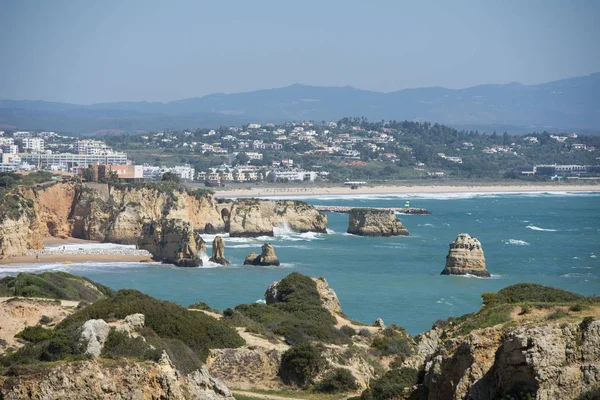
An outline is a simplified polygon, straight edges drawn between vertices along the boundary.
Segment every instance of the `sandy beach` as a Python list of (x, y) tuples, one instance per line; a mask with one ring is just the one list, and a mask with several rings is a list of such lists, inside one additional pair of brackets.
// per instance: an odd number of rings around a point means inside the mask
[(42, 250), (29, 250), (29, 254), (24, 256), (12, 257), (0, 259), (0, 265), (13, 264), (56, 263), (97, 262), (152, 262), (151, 255), (146, 251), (126, 247), (106, 248), (108, 244), (74, 238), (64, 239), (49, 237), (45, 239), (45, 248)]
[(363, 186), (353, 189), (347, 186), (311, 187), (301, 186), (293, 187), (287, 186), (283, 187), (259, 187), (237, 188), (219, 190), (215, 193), (215, 197), (250, 197), (273, 196), (286, 196), (329, 195), (359, 195), (410, 194), (437, 193), (528, 193), (543, 192), (600, 191), (600, 184), (573, 184), (557, 183), (555, 184), (531, 185), (420, 185), (388, 186)]

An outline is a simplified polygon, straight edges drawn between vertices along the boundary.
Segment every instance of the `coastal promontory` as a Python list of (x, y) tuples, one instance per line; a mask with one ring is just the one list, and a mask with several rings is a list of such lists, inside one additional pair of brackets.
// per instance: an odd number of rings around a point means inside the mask
[(228, 230), (231, 237), (247, 237), (274, 236), (274, 228), (284, 225), (297, 233), (310, 232), (327, 233), (327, 216), (316, 210), (313, 206), (301, 201), (289, 200), (261, 200), (252, 198), (250, 199), (239, 199), (234, 202), (231, 208), (228, 221)]
[(393, 211), (387, 210), (360, 208), (355, 208), (350, 210), (349, 215), (349, 224), (347, 233), (363, 236), (408, 236), (409, 232), (397, 218)]
[(454, 242), (450, 243), (449, 247), (449, 252), (446, 258), (446, 265), (441, 275), (473, 275), (483, 277), (489, 277), (491, 276), (487, 269), (484, 255), (480, 241), (466, 233), (460, 233)]

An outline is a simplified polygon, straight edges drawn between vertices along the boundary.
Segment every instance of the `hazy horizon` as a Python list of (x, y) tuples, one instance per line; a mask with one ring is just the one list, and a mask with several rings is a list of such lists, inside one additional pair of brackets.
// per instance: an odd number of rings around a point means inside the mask
[(275, 1), (206, 3), (182, 0), (170, 3), (137, 0), (94, 3), (59, 0), (51, 2), (0, 0), (0, 23), (7, 34), (0, 36), (0, 52), (3, 56), (0, 78), (0, 99), (56, 101), (80, 104), (122, 101), (166, 102), (218, 93), (232, 93), (283, 87), (297, 83), (312, 86), (347, 86), (379, 92), (390, 92), (409, 88), (436, 87), (459, 89), (485, 84), (521, 83), (527, 85), (587, 75), (600, 71), (600, 53), (596, 49), (600, 36), (600, 2), (585, 0), (568, 3), (557, 0), (520, 2), (515, 0), (480, 2), (464, 0), (441, 5), (426, 1), (415, 4), (391, 1), (368, 4), (356, 1), (284, 3)]

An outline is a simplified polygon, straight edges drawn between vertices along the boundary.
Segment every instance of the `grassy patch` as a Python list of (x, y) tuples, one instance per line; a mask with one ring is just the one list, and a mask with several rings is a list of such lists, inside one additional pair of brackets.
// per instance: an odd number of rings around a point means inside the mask
[(511, 304), (529, 302), (552, 303), (567, 303), (584, 301), (586, 297), (581, 295), (563, 290), (532, 283), (522, 283), (509, 286), (496, 293), (483, 293), (482, 298), (485, 306), (494, 306), (506, 304)]
[(68, 300), (82, 300), (93, 302), (101, 298), (114, 295), (114, 291), (105, 286), (92, 281), (86, 278), (62, 272), (47, 272), (38, 274), (19, 273), (16, 277), (10, 276), (0, 279), (0, 296), (14, 296), (46, 298)]

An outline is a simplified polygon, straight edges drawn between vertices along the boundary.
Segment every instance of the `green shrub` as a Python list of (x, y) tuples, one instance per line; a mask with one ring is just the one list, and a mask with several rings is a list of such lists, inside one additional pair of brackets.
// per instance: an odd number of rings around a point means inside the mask
[(580, 327), (584, 332), (588, 330), (589, 327), (594, 320), (594, 318), (590, 316), (586, 317), (585, 317), (580, 324)]
[(107, 338), (102, 351), (102, 357), (111, 358), (135, 358), (141, 360), (146, 360), (159, 361), (162, 352), (158, 349), (153, 349), (146, 343), (142, 337), (130, 338), (128, 334), (122, 331), (118, 331), (114, 328), (112, 328)]
[(523, 305), (519, 314), (520, 315), (525, 315), (530, 313), (531, 311), (531, 306), (529, 305)]
[(379, 336), (374, 339), (371, 347), (378, 350), (385, 355), (401, 355), (408, 356), (412, 354), (412, 351), (410, 346), (409, 339), (406, 334), (391, 327), (387, 327), (383, 332), (383, 336)]
[(581, 301), (586, 298), (581, 295), (563, 290), (532, 283), (520, 283), (505, 288), (496, 293), (483, 293), (482, 297), (485, 306), (493, 306), (505, 304), (510, 304), (526, 302), (537, 302), (564, 303)]
[(15, 335), (15, 337), (20, 338), (29, 342), (34, 343), (38, 343), (43, 341), (48, 340), (52, 337), (52, 331), (44, 328), (39, 325), (35, 325), (37, 326), (32, 326), (24, 328), (23, 330)]
[(397, 398), (403, 394), (405, 389), (413, 386), (418, 383), (419, 374), (417, 370), (412, 368), (403, 368), (399, 369), (394, 369), (387, 372), (380, 378), (370, 383), (370, 388), (365, 390), (361, 395), (361, 400), (387, 400)]
[(359, 335), (365, 337), (370, 337), (372, 334), (370, 330), (366, 328), (361, 328), (359, 332)]
[(568, 313), (564, 311), (559, 309), (560, 310), (557, 310), (553, 313), (548, 315), (546, 318), (548, 320), (554, 320), (564, 318), (570, 315)]
[(285, 384), (292, 385), (304, 386), (311, 383), (316, 376), (326, 365), (326, 360), (321, 354), (320, 350), (308, 343), (302, 343), (291, 348), (283, 353), (279, 373)]
[(40, 324), (45, 325), (50, 324), (53, 320), (52, 318), (45, 315), (42, 315), (42, 316), (39, 321)]
[(160, 338), (156, 337), (148, 340), (148, 342), (156, 347), (156, 348), (165, 350), (170, 359), (177, 369), (184, 374), (188, 374), (201, 368), (203, 364), (202, 359), (188, 346), (180, 340), (171, 338)]
[(195, 309), (199, 310), (212, 312), (217, 313), (219, 313), (219, 311), (210, 307), (209, 305), (204, 302), (198, 302), (196, 303), (191, 304), (186, 308), (191, 309)]
[(325, 375), (321, 381), (317, 384), (316, 389), (317, 391), (329, 393), (346, 392), (357, 390), (359, 386), (356, 379), (348, 369), (344, 368), (336, 368)]
[(345, 325), (340, 328), (340, 330), (341, 332), (346, 335), (350, 337), (351, 337), (357, 334), (356, 330), (351, 327), (347, 325)]
[(573, 312), (579, 312), (590, 309), (589, 305), (582, 303), (577, 303), (569, 307), (569, 310)]
[(510, 315), (513, 309), (513, 306), (507, 305), (492, 308), (484, 307), (480, 312), (469, 314), (462, 316), (455, 321), (459, 324), (459, 328), (456, 332), (460, 335), (464, 335), (469, 333), (474, 330), (486, 328), (510, 321)]
[(598, 387), (589, 390), (580, 395), (577, 399), (578, 400), (599, 400), (600, 398), (600, 387)]
[(153, 330), (162, 338), (174, 338), (178, 339), (195, 351), (204, 359), (208, 354), (209, 348), (235, 348), (243, 345), (244, 341), (233, 328), (229, 327), (225, 323), (203, 313), (190, 311), (174, 303), (158, 300), (135, 290), (120, 290), (115, 296), (100, 300), (77, 312), (68, 317), (56, 327), (71, 332), (79, 328), (86, 321), (90, 319), (121, 319), (131, 314), (140, 313), (145, 314), (145, 325)]
[(42, 361), (56, 361), (80, 355), (84, 352), (77, 338), (76, 338), (62, 331), (55, 331), (52, 337), (43, 350), (39, 358)]

